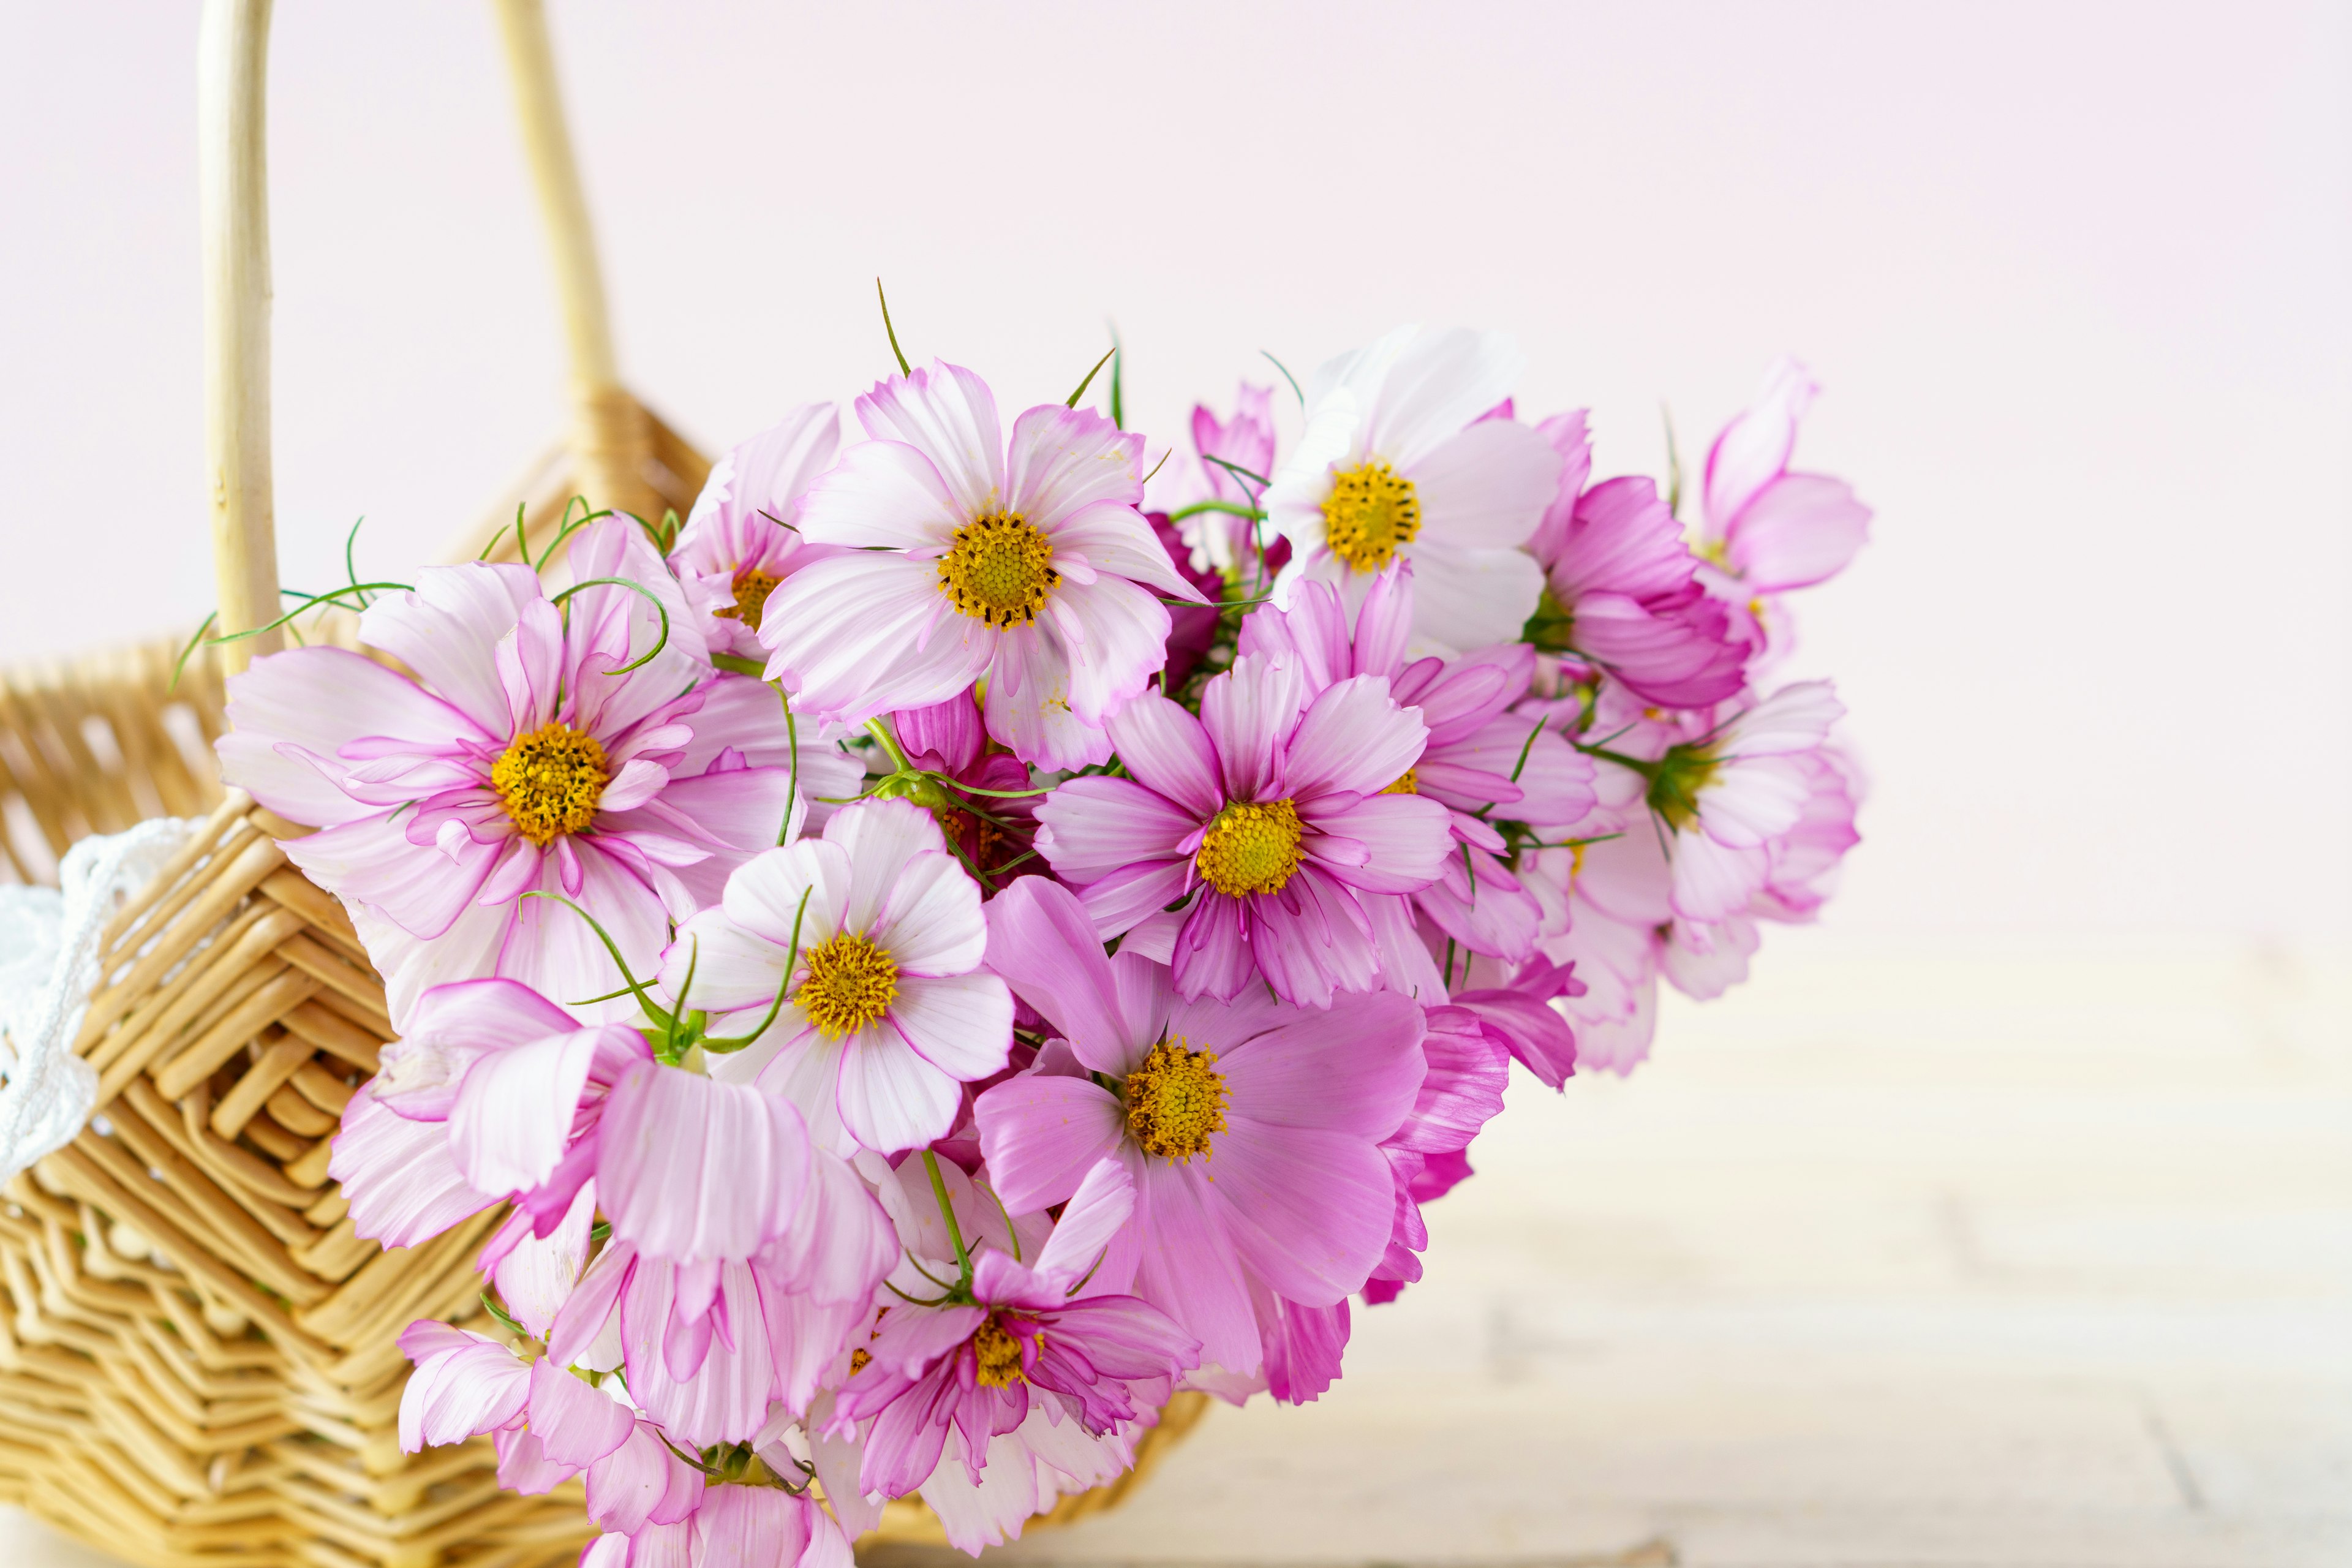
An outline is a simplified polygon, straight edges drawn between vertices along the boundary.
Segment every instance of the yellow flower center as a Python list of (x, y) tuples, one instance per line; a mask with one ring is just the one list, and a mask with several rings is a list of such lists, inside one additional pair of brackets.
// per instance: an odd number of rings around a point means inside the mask
[[(1023, 1368), (1021, 1341), (1000, 1325), (999, 1317), (992, 1315), (986, 1319), (971, 1341), (976, 1356), (978, 1382), (983, 1386), (1000, 1388), (1026, 1381)], [(1042, 1332), (1035, 1337), (1042, 1343)]]
[(1387, 794), (1418, 795), (1417, 769), (1409, 767), (1404, 773), (1380, 793)]
[(869, 1351), (862, 1347), (853, 1350), (850, 1363), (853, 1376), (864, 1370), (866, 1366), (871, 1363), (873, 1358)]
[(1291, 798), (1262, 804), (1228, 804), (1210, 825), (1195, 855), (1196, 868), (1212, 888), (1231, 896), (1278, 893), (1299, 867), (1302, 826)]
[(1216, 1054), (1189, 1050), (1181, 1037), (1171, 1037), (1155, 1046), (1143, 1063), (1127, 1077), (1124, 1087), (1129, 1132), (1148, 1153), (1182, 1162), (1196, 1154), (1212, 1155), (1210, 1135), (1225, 1131), (1224, 1109), (1230, 1094), (1214, 1067)]
[(1328, 547), (1354, 570), (1374, 574), (1387, 565), (1399, 547), (1415, 539), (1421, 523), (1420, 505), (1412, 480), (1397, 474), (1387, 463), (1376, 458), (1336, 474), (1332, 492), (1322, 507)]
[(504, 809), (521, 835), (535, 846), (543, 847), (561, 834), (583, 832), (593, 822), (602, 793), (609, 781), (605, 753), (593, 735), (553, 721), (534, 731), (517, 736), (491, 767), (491, 781)]
[(898, 970), (887, 952), (864, 936), (844, 932), (803, 952), (807, 977), (793, 999), (824, 1038), (837, 1038), (880, 1018), (897, 994)]
[(760, 630), (764, 603), (782, 580), (759, 570), (747, 568), (736, 574), (732, 584), (734, 605), (713, 611), (714, 617), (737, 620), (754, 632)]
[(1046, 601), (1048, 593), (1061, 584), (1061, 574), (1052, 566), (1053, 550), (1049, 538), (1017, 514), (1003, 513), (982, 516), (954, 531), (952, 547), (938, 566), (940, 587), (961, 613), (1002, 629), (1031, 624)]

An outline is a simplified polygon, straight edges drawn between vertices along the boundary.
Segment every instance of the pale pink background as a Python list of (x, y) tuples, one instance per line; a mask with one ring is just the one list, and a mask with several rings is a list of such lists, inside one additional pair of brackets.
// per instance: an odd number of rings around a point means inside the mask
[[(1521, 407), (1593, 406), (1603, 470), (1658, 464), (1662, 402), (1696, 449), (1778, 353), (1806, 356), (1828, 389), (1800, 448), (1878, 507), (1877, 539), (1848, 577), (1806, 603), (1802, 670), (1836, 674), (1878, 785), (1845, 899), (1815, 942), (2261, 941), (2301, 947), (2341, 939), (2347, 882), (2347, 438), (2352, 426), (2352, 26), (2340, 5), (659, 5), (558, 0), (552, 8), (632, 380), (705, 446), (723, 446), (800, 399), (852, 395), (887, 365), (870, 289), (886, 275), (908, 348), (978, 366), (1010, 400), (1058, 398), (1119, 326), (1137, 419), (1173, 438), (1191, 399), (1265, 374), (1261, 347), (1302, 369), (1405, 318), (1507, 327), (1534, 357)], [(362, 569), (396, 576), (458, 529), (557, 427), (558, 340), (487, 7), (471, 0), (369, 6), (281, 0), (273, 74), (279, 517), (287, 582), (322, 586), (352, 517), (365, 512)], [(0, 4), (0, 438), (14, 514), (0, 594), (0, 657), (16, 658), (193, 624), (209, 602), (199, 462), (191, 3)]]

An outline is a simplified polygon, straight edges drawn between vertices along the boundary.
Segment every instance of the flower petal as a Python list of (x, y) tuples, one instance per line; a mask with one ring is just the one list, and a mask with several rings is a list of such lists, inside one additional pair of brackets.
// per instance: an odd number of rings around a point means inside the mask
[(906, 1041), (927, 1060), (961, 1081), (975, 1081), (1003, 1070), (1012, 1041), (1013, 1000), (1003, 980), (985, 972), (940, 977), (904, 976), (886, 1016)]
[(1318, 693), (1286, 745), (1281, 785), (1286, 794), (1302, 800), (1339, 791), (1373, 796), (1396, 783), (1421, 756), (1429, 734), (1418, 710), (1400, 708), (1391, 697), (1389, 681), (1381, 676), (1359, 676), (1339, 682)]
[(990, 1089), (974, 1102), (980, 1140), (993, 1186), (1009, 1210), (1025, 1215), (1067, 1200), (1097, 1162), (1116, 1151), (1124, 1137), (1125, 1115), (1115, 1096), (1089, 1079), (1025, 1073)]
[(643, 1254), (668, 1260), (744, 1259), (784, 1231), (806, 1185), (810, 1152), (803, 1120), (787, 1101), (748, 1086), (728, 1083), (643, 1061), (629, 1070), (610, 1092), (603, 1114), (597, 1172), (599, 1199), (616, 1239), (635, 1243)]
[(803, 537), (816, 543), (866, 549), (915, 550), (940, 546), (968, 517), (932, 461), (917, 447), (894, 440), (871, 440), (853, 445), (803, 500), (799, 525)]
[(883, 711), (941, 702), (968, 689), (987, 667), (997, 633), (979, 621), (945, 610), (934, 565), (889, 552), (862, 552), (814, 563), (781, 584), (768, 601), (759, 637), (772, 653), (763, 678), (782, 680), (801, 710), (856, 725)]
[(1016, 417), (1010, 438), (1005, 474), (1005, 507), (1048, 533), (1088, 507), (1107, 502), (1130, 510), (1143, 497), (1139, 468), (1146, 443), (1141, 436), (1124, 432), (1097, 410), (1047, 404), (1027, 409)]
[(1003, 446), (993, 394), (979, 376), (968, 369), (936, 361), (929, 367), (886, 380), (856, 400), (856, 410), (868, 435), (878, 440), (904, 441), (930, 460), (963, 521), (1003, 508), (1004, 501)]
[(961, 1102), (961, 1084), (952, 1075), (925, 1059), (896, 1030), (878, 1023), (844, 1037), (836, 1093), (841, 1123), (861, 1146), (886, 1154), (929, 1143), (948, 1134)]
[[(1138, 782), (1203, 820), (1214, 816), (1224, 804), (1215, 752), (1200, 721), (1177, 703), (1155, 691), (1148, 691), (1125, 705), (1109, 721), (1108, 729), (1129, 774)], [(1244, 637), (1263, 616), (1255, 615), (1244, 623)]]
[(413, 592), (389, 594), (372, 604), (360, 615), (361, 642), (397, 658), (430, 689), (466, 714), (486, 734), (501, 738), (509, 733), (509, 704), (497, 673), (493, 649), (515, 627), (524, 606), (545, 598), (535, 572), (524, 564), (477, 563), (420, 570)]
[(1556, 492), (1562, 467), (1561, 457), (1538, 429), (1504, 420), (1486, 420), (1472, 424), (1434, 448), (1409, 470), (1422, 507), (1423, 536), (1446, 544), (1465, 548), (1512, 549), (1527, 543)]

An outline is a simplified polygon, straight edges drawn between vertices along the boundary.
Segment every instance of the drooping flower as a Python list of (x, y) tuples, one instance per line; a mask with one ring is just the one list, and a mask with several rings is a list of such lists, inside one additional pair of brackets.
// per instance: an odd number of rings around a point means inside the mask
[(796, 407), (778, 424), (735, 447), (713, 465), (670, 557), (710, 649), (745, 658), (765, 658), (757, 638), (769, 594), (795, 571), (839, 551), (803, 541), (797, 531), (802, 500), (815, 479), (831, 466), (839, 448), (838, 410), (828, 401)]
[(1306, 430), (1264, 500), (1273, 525), (1294, 542), (1298, 553), (1283, 575), (1282, 593), (1306, 578), (1333, 583), (1352, 609), (1391, 559), (1412, 561), (1419, 586), (1412, 627), (1419, 651), (1451, 653), (1487, 645), (1514, 631), (1535, 611), (1543, 585), (1543, 572), (1524, 549), (1557, 489), (1562, 459), (1539, 432), (1507, 418), (1481, 418), (1508, 396), (1523, 360), (1501, 334), (1404, 327), (1320, 367), (1308, 390)]
[[(671, 924), (716, 898), (729, 870), (777, 839), (792, 794), (793, 746), (774, 695), (742, 677), (715, 675), (680, 589), (631, 521), (612, 518), (582, 530), (570, 549), (575, 586), (560, 605), (527, 566), (478, 563), (427, 569), (414, 592), (390, 593), (362, 614), (361, 638), (414, 669), (417, 682), (347, 650), (311, 647), (263, 658), (229, 683), (231, 731), (217, 742), (225, 777), (281, 816), (320, 830), (286, 842), (287, 855), (321, 887), (343, 899), (386, 984), (394, 1023), (402, 1026), (423, 992), (443, 982), (499, 974), (570, 1003), (614, 990), (613, 961), (585, 920), (533, 892), (557, 893), (582, 905), (604, 926), (636, 973), (651, 968)], [(797, 750), (803, 796), (843, 794), (856, 768), (806, 726)]]
[(713, 1015), (712, 1033), (735, 1037), (756, 1030), (775, 1006), (774, 1020), (747, 1050), (718, 1059), (713, 1071), (736, 1080), (750, 1079), (799, 1104), (822, 1144), (845, 1154), (858, 1146), (887, 1152), (924, 1145), (948, 1133), (961, 1102), (961, 1085), (1001, 1070), (1010, 1049), (1013, 1005), (1003, 982), (980, 968), (987, 937), (979, 889), (951, 854), (932, 815), (904, 800), (876, 800), (843, 809), (823, 835), (757, 857), (729, 880), (722, 901), (685, 922), (664, 961), (662, 981), (674, 997)]
[(1731, 633), (1728, 612), (1697, 580), (1700, 563), (1686, 545), (1682, 526), (1647, 478), (1616, 478), (1588, 488), (1591, 458), (1581, 411), (1547, 421), (1540, 428), (1564, 458), (1559, 487), (1528, 547), (1547, 573), (1544, 597), (1525, 628), (1529, 640), (1546, 651), (1572, 653), (1606, 669), (1646, 700), (1671, 707), (1702, 707), (1730, 698), (1741, 687), (1748, 647)]
[(1417, 712), (1430, 731), (1420, 760), (1389, 788), (1434, 800), (1447, 808), (1454, 846), (1435, 882), (1410, 895), (1366, 896), (1391, 987), (1432, 999), (1443, 996), (1445, 984), (1416, 938), (1405, 900), (1465, 948), (1517, 963), (1530, 954), (1541, 923), (1541, 907), (1509, 868), (1517, 847), (1500, 826), (1524, 837), (1528, 825), (1576, 821), (1591, 807), (1593, 765), (1553, 731), (1548, 714), (1524, 717), (1509, 711), (1526, 694), (1534, 672), (1535, 652), (1524, 644), (1506, 644), (1454, 658), (1404, 659), (1415, 586), (1409, 564), (1399, 561), (1373, 580), (1352, 618), (1332, 588), (1314, 582), (1299, 585), (1288, 608), (1261, 607), (1243, 622), (1241, 652), (1294, 661), (1318, 690), (1356, 675), (1387, 678), (1396, 702)]
[(1254, 987), (1229, 1002), (1181, 1000), (1167, 968), (1126, 950), (1107, 958), (1086, 910), (1059, 885), (1026, 878), (992, 902), (990, 962), (1068, 1045), (1070, 1054), (1041, 1053), (1036, 1069), (989, 1089), (975, 1103), (980, 1139), (994, 1189), (1016, 1214), (1066, 1201), (1100, 1159), (1117, 1157), (1138, 1194), (1133, 1222), (1118, 1231), (1094, 1279), (1097, 1290), (1130, 1291), (1165, 1312), (1202, 1342), (1204, 1357), (1230, 1373), (1248, 1373), (1264, 1359), (1255, 1296), (1262, 1292), (1312, 1309), (1331, 1307), (1360, 1289), (1383, 1254), (1391, 1228), (1395, 1184), (1381, 1146), (1410, 1112), (1424, 1074), (1422, 1009), (1394, 992), (1340, 996), (1323, 1011), (1286, 1006)]
[(1510, 1054), (1501, 1039), (1472, 1010), (1457, 1005), (1429, 1009), (1423, 1047), (1428, 1068), (1411, 1112), (1381, 1146), (1395, 1181), (1395, 1215), (1387, 1251), (1366, 1284), (1368, 1300), (1391, 1300), (1403, 1286), (1422, 1279), (1421, 1253), (1429, 1242), (1421, 1205), (1442, 1195), (1467, 1173), (1466, 1151), (1483, 1127), (1501, 1111)]
[(1844, 481), (1822, 474), (1792, 471), (1790, 467), (1800, 423), (1819, 390), (1807, 370), (1793, 360), (1781, 360), (1769, 369), (1756, 402), (1724, 428), (1708, 451), (1701, 496), (1700, 552), (1709, 564), (1701, 580), (1748, 627), (1751, 642), (1778, 644), (1780, 629), (1767, 609), (1775, 595), (1823, 582), (1843, 569), (1864, 542), (1872, 513)]
[(803, 501), (801, 534), (811, 542), (848, 547), (855, 552), (799, 571), (771, 598), (761, 633), (770, 679), (782, 680), (803, 710), (849, 722), (942, 701), (984, 679), (987, 728), (1024, 760), (1055, 769), (1102, 762), (1110, 754), (1101, 726), (1160, 667), (1170, 618), (1156, 595), (1198, 601), (1139, 511), (1142, 437), (1123, 433), (1097, 412), (1049, 404), (1023, 412), (1004, 443), (992, 393), (971, 371), (943, 363), (880, 384), (856, 404), (870, 440), (852, 446)]
[(1081, 776), (1060, 785), (1039, 807), (1039, 848), (1060, 877), (1082, 888), (1087, 906), (1104, 937), (1126, 932), (1180, 901), (1182, 914), (1160, 922), (1154, 948), (1171, 952), (1177, 988), (1186, 996), (1235, 997), (1261, 974), (1285, 1000), (1317, 1006), (1378, 984), (1381, 973), (1372, 925), (1359, 895), (1412, 893), (1440, 877), (1451, 835), (1444, 805), (1392, 788), (1420, 759), (1428, 731), (1415, 713), (1396, 705), (1382, 677), (1355, 676), (1316, 691), (1298, 662), (1244, 656), (1205, 686), (1199, 719), (1155, 692), (1138, 697), (1111, 723), (1127, 777)]
[[(742, 1256), (687, 1263), (617, 1235), (580, 1281), (548, 1331), (550, 1358), (569, 1363), (614, 1342), (633, 1399), (681, 1442), (700, 1447), (752, 1440), (779, 1406), (797, 1415), (808, 1412), (822, 1379), (870, 1313), (872, 1298), (899, 1255), (887, 1217), (846, 1163), (819, 1150), (811, 1163), (809, 1192), (777, 1235)], [(740, 1146), (719, 1142), (714, 1152), (740, 1158)], [(741, 1096), (759, 1092), (741, 1086), (713, 1085)], [(688, 1149), (683, 1163), (710, 1164)], [(725, 1206), (723, 1199), (705, 1197), (704, 1208)]]
[(1083, 1180), (1032, 1264), (992, 1246), (977, 1252), (967, 1303), (896, 1303), (883, 1310), (834, 1407), (835, 1428), (866, 1421), (861, 1489), (899, 1496), (918, 1489), (940, 1468), (950, 1429), (959, 1436), (961, 1461), (972, 1485), (983, 1480), (992, 1435), (1020, 1430), (1039, 1405), (1049, 1426), (1071, 1421), (1094, 1438), (1114, 1434), (1164, 1399), (1176, 1375), (1199, 1364), (1200, 1344), (1157, 1309), (1131, 1296), (1088, 1289), (1097, 1265), (1136, 1205), (1132, 1177), (1117, 1160), (1104, 1160)]

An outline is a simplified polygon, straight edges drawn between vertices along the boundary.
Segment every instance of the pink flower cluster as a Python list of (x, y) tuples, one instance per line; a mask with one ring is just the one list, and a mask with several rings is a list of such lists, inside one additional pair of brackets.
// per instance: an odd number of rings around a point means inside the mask
[(1282, 451), (1268, 391), (1245, 386), (1232, 419), (1194, 411), (1194, 448), (1147, 493), (1146, 440), (1073, 398), (1003, 417), (981, 377), (946, 363), (888, 379), (856, 401), (853, 440), (830, 405), (805, 406), (724, 458), (685, 525), (585, 514), (525, 564), (443, 566), (364, 605), (362, 654), (311, 647), (266, 657), (233, 682), (225, 773), (281, 816), (315, 826), (288, 853), (345, 905), (385, 978), (398, 1038), (347, 1111), (331, 1164), (362, 1236), (410, 1247), (496, 1207), (484, 1316), (408, 1330), (407, 1447), (489, 1436), (513, 1490), (583, 1482), (599, 1568), (847, 1563), (887, 1500), (919, 1495), (966, 1551), (1009, 1538), (1054, 1498), (1117, 1478), (1176, 1389), (1310, 1401), (1339, 1375), (1353, 1299), (1386, 1302), (1422, 1275), (1426, 1206), (1462, 1181), (1515, 1061), (1553, 1089), (1582, 1065), (1623, 1072), (1647, 1052), (1660, 981), (1703, 997), (1743, 977), (1762, 922), (1811, 919), (1854, 837), (1855, 771), (1829, 740), (1841, 709), (1825, 682), (1771, 679), (1790, 647), (1788, 596), (1844, 566), (1870, 515), (1842, 482), (1790, 466), (1811, 382), (1786, 365), (1712, 447), (1688, 517), (1647, 478), (1594, 479), (1584, 414), (1523, 424), (1509, 401), (1518, 361), (1496, 335), (1406, 329), (1329, 363), (1301, 393), (1297, 437)]

